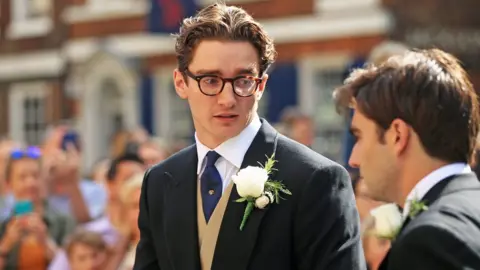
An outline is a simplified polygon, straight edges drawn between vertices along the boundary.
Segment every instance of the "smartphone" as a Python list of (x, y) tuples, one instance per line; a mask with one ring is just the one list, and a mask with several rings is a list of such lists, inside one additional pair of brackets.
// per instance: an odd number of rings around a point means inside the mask
[(67, 149), (67, 145), (72, 144), (78, 151), (80, 146), (78, 133), (72, 130), (70, 130), (66, 132), (62, 140), (62, 144), (61, 145), (62, 149), (65, 150)]
[(20, 216), (32, 213), (34, 209), (33, 208), (33, 204), (31, 201), (25, 200), (23, 201), (17, 201), (14, 206), (14, 215), (16, 216)]

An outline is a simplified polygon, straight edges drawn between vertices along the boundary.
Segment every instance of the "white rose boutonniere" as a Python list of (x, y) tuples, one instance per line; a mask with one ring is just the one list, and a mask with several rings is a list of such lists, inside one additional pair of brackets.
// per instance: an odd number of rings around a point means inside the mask
[(276, 161), (273, 159), (274, 155), (267, 160), (264, 166), (260, 164), (260, 167), (249, 166), (241, 170), (231, 178), (235, 185), (241, 198), (235, 201), (237, 202), (247, 202), (247, 204), (242, 221), (240, 225), (240, 230), (243, 230), (246, 222), (254, 207), (261, 209), (263, 209), (269, 204), (274, 202), (279, 203), (280, 193), (291, 195), (291, 193), (281, 182), (277, 181), (269, 180), (269, 176), (274, 169), (273, 167)]
[(398, 208), (395, 204), (386, 204), (376, 208), (371, 211), (371, 218), (372, 223), (369, 232), (375, 236), (381, 238), (390, 239), (390, 240), (395, 238), (403, 222), (402, 215)]
[(264, 190), (264, 186), (268, 179), (268, 175), (267, 171), (259, 167), (255, 167), (249, 166), (244, 169), (240, 170), (237, 174), (232, 177), (232, 179), (237, 186), (237, 190), (239, 194), (242, 198), (253, 197), (257, 198), (257, 197), (261, 196)]

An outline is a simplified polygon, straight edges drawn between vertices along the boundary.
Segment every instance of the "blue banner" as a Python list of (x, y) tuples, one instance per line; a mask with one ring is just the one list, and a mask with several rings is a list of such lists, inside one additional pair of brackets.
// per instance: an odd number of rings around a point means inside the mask
[(194, 15), (198, 7), (195, 0), (151, 0), (151, 8), (148, 20), (148, 31), (156, 33), (174, 33), (178, 32), (180, 24), (183, 19)]

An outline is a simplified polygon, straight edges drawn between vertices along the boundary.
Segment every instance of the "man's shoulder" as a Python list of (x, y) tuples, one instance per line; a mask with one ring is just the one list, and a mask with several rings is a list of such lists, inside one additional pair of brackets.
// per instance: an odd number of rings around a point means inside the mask
[(277, 149), (278, 157), (287, 160), (289, 165), (304, 168), (309, 168), (315, 170), (327, 169), (336, 168), (343, 169), (343, 166), (336, 162), (328, 158), (306, 146), (291, 139), (283, 135), (279, 134)]
[(186, 162), (186, 160), (192, 156), (192, 150), (194, 154), (196, 149), (196, 148), (195, 144), (193, 144), (189, 146), (180, 150), (161, 162), (153, 166), (147, 170), (147, 175), (153, 174), (154, 175), (163, 174), (163, 173), (172, 169), (178, 168), (178, 165)]
[[(473, 241), (478, 242), (473, 239), (480, 239), (480, 197), (473, 197), (473, 195), (465, 196), (464, 192), (458, 192), (449, 196), (445, 196), (440, 198), (434, 203), (424, 212), (415, 217), (407, 226), (399, 239), (413, 240), (417, 239), (429, 239), (433, 241), (436, 239), (447, 239), (451, 241), (458, 241), (468, 243)], [(480, 191), (478, 191), (476, 196), (480, 196)], [(480, 242), (477, 245), (480, 250)]]

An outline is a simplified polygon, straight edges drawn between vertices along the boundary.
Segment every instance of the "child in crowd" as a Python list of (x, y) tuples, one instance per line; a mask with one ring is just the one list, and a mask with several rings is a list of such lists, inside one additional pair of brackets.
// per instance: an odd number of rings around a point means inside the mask
[(71, 270), (99, 270), (104, 269), (108, 262), (110, 256), (110, 252), (106, 243), (100, 234), (91, 231), (79, 230), (74, 233), (69, 240), (65, 248), (69, 262)]

